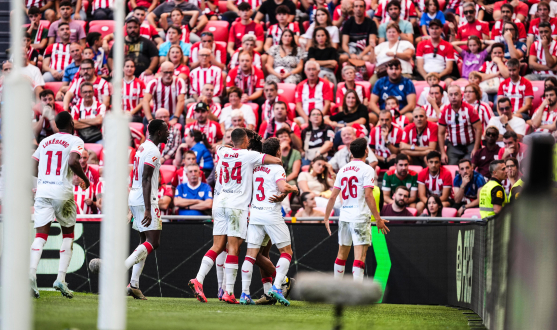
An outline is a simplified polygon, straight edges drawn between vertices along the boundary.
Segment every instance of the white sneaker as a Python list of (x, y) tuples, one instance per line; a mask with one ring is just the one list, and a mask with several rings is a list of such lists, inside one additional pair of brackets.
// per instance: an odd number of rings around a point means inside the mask
[(58, 291), (60, 291), (63, 296), (69, 298), (69, 299), (73, 298), (73, 292), (69, 290), (69, 289), (66, 282), (63, 282), (56, 280), (53, 285), (53, 289), (54, 288)]
[(32, 293), (33, 297), (36, 298), (40, 298), (40, 294), (38, 288), (36, 278), (30, 278)]

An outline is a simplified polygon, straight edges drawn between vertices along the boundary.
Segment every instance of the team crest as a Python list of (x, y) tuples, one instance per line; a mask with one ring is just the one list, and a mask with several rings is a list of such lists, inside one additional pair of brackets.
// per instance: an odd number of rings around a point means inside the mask
[(441, 45), (439, 46), (440, 50), (444, 50), (445, 48), (445, 46), (443, 45)]
[(481, 25), (477, 25), (476, 28), (479, 32), (481, 29)]
[(406, 183), (406, 186), (409, 190), (411, 187), (411, 183), (407, 182), (409, 183)]
[(404, 85), (399, 85), (398, 87), (400, 91), (403, 91), (404, 87)]
[(203, 198), (203, 197), (205, 193), (204, 191), (199, 191), (198, 193), (199, 197)]

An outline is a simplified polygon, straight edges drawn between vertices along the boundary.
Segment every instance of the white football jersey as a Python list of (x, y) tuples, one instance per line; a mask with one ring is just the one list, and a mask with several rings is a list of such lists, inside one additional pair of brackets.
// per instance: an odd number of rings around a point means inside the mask
[(274, 225), (283, 223), (284, 221), (281, 210), (281, 203), (275, 203), (269, 202), (269, 198), (280, 193), (278, 189), (277, 182), (281, 180), (286, 180), (285, 169), (279, 165), (263, 165), (261, 166), (256, 166), (253, 171), (253, 185), (254, 191), (251, 204), (250, 220), (250, 224), (265, 225)]
[(73, 199), (73, 186), (72, 181), (73, 173), (68, 164), (70, 153), (75, 152), (81, 156), (84, 149), (84, 143), (81, 138), (67, 133), (57, 133), (41, 141), (41, 142), (32, 157), (39, 162), (36, 197), (48, 198), (60, 200), (64, 200)]
[(347, 222), (365, 222), (370, 221), (371, 212), (365, 200), (364, 189), (369, 187), (373, 189), (375, 182), (375, 172), (373, 168), (360, 160), (353, 160), (339, 170), (334, 184), (334, 188), (340, 189), (340, 196), (342, 203), (339, 220)]
[(218, 179), (221, 186), (220, 193), (215, 198), (214, 207), (239, 209), (247, 211), (251, 200), (253, 185), (252, 179), (254, 166), (262, 165), (265, 157), (265, 154), (250, 150), (222, 147), (217, 152), (219, 159), (219, 169)]
[(159, 149), (151, 140), (147, 139), (139, 148), (134, 158), (132, 178), (132, 187), (129, 194), (129, 198), (128, 202), (129, 206), (144, 206), (144, 202), (142, 182), (142, 177), (145, 164), (154, 168), (154, 170), (151, 181), (151, 190), (150, 197), (152, 206), (158, 207), (158, 192), (160, 164), (160, 157), (161, 157)]

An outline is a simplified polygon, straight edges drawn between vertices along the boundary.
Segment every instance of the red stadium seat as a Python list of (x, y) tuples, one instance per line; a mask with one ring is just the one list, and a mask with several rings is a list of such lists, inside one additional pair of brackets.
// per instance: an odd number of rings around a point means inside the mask
[(303, 23), (304, 31), (307, 31), (310, 25), (310, 22), (308, 21), (304, 21)]
[(443, 207), (442, 212), (442, 217), (457, 217), (458, 210), (454, 208), (447, 207)]
[(468, 208), (470, 209), (466, 209), (464, 213), (462, 214), (461, 218), (472, 218), (481, 219), (479, 208)]
[(85, 12), (87, 12), (89, 7), (89, 1), (85, 0), (82, 1), (83, 6), (84, 7), (82, 7)]
[(439, 5), (439, 10), (443, 11), (445, 7), (446, 3), (446, 1), (444, 0), (440, 0), (438, 1)]
[(218, 4), (218, 9), (220, 13), (224, 13), (228, 11), (227, 5), (227, 1), (219, 1)]
[[(49, 29), (51, 23), (49, 22), (51, 21), (45, 20), (40, 20), (41, 25), (47, 30)], [(25, 28), (27, 28), (31, 25), (29, 24), (24, 24), (23, 27)]]
[(288, 119), (292, 121), (297, 117), (296, 108), (296, 104), (294, 103), (288, 103)]
[(428, 87), (428, 86), (427, 82), (423, 81), (413, 81), (414, 87), (415, 85), (416, 94), (416, 98), (419, 98), (424, 89), (424, 88)]
[(449, 171), (452, 177), (452, 179), (453, 181), (455, 177), (458, 172), (458, 166), (456, 165), (443, 165), (445, 169)]
[(417, 216), (417, 210), (414, 208), (407, 207), (407, 209), (413, 216)]
[(294, 84), (279, 83), (278, 86), (278, 94), (282, 96), (284, 98), (290, 103), (295, 103), (295, 95), (296, 85)]
[(102, 35), (103, 39), (105, 36), (110, 34), (114, 32), (114, 29), (115, 21), (111, 20), (98, 20), (96, 21), (91, 21), (89, 24), (89, 32), (98, 32)]
[(366, 65), (367, 72), (369, 77), (371, 78), (374, 74), (375, 65), (370, 63), (366, 61), (365, 63)]
[(226, 43), (228, 40), (229, 27), (229, 23), (226, 21), (209, 21), (206, 25), (202, 32), (206, 32), (207, 31), (213, 33), (216, 42), (217, 41), (221, 41)]
[(411, 170), (417, 173), (421, 172), (424, 169), (421, 166), (417, 165), (409, 165), (409, 170)]
[(303, 172), (308, 172), (309, 170), (310, 165), (305, 165), (301, 167), (302, 171)]
[(531, 117), (535, 111), (540, 106), (542, 102), (542, 98), (544, 95), (544, 81), (531, 81), (533, 90), (534, 96), (532, 103), (532, 106), (530, 112)]
[(56, 95), (59, 90), (62, 86), (62, 82), (48, 82), (44, 84), (44, 89), (47, 89), (52, 90), (55, 95)]
[(130, 128), (133, 128), (137, 130), (138, 131), (143, 132), (144, 128), (144, 127), (143, 123), (134, 122), (130, 122), (129, 125)]
[(162, 181), (166, 184), (171, 183), (174, 179), (175, 174), (176, 170), (176, 167), (172, 165), (161, 165), (160, 169), (162, 177)]
[(87, 150), (95, 152), (98, 157), (101, 153), (103, 149), (103, 148), (102, 144), (90, 143), (85, 143), (84, 145)]
[(462, 91), (463, 91), (466, 86), (470, 84), (468, 80), (462, 78), (454, 81), (453, 84), (460, 86)]

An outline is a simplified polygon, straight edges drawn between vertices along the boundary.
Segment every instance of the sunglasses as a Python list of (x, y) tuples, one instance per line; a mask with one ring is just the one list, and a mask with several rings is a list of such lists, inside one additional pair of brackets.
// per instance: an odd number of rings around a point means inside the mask
[(433, 53), (433, 58), (436, 58), (438, 52), (438, 48), (434, 48)]
[(471, 14), (475, 14), (476, 13), (475, 10), (471, 10), (467, 11), (462, 12), (466, 15)]
[(507, 111), (511, 109), (510, 107), (499, 107), (499, 110), (503, 111)]
[(498, 134), (493, 132), (491, 133), (486, 133), (486, 136), (491, 137), (497, 137), (498, 135)]

